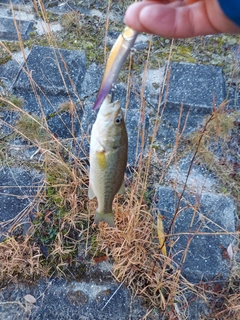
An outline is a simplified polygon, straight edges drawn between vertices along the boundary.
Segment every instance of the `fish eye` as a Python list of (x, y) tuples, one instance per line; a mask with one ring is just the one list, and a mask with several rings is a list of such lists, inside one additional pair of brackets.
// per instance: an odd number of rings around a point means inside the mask
[(120, 115), (119, 115), (115, 118), (115, 122), (117, 125), (121, 124), (122, 120), (122, 116)]

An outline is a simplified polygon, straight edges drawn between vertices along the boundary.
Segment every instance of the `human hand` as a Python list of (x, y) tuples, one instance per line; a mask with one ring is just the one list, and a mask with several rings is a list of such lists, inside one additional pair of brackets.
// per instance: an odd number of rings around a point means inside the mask
[(221, 33), (240, 33), (240, 27), (230, 20), (223, 12), (217, 0), (155, 0), (147, 0), (142, 2), (135, 2), (127, 9), (124, 21), (130, 27), (139, 32), (145, 32), (171, 38), (184, 38), (202, 35)]

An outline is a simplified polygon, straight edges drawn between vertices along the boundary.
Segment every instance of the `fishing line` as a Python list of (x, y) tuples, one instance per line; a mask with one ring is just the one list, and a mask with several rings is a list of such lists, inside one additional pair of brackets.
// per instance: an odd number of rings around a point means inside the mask
[(111, 93), (111, 101), (109, 102), (113, 103), (114, 99), (114, 96), (117, 88), (117, 84), (113, 83), (115, 84), (112, 84), (111, 90), (110, 95)]
[(106, 306), (107, 306), (114, 296), (116, 294), (123, 284), (125, 282), (126, 278), (125, 278), (121, 284), (119, 286), (114, 292), (107, 302), (106, 303), (101, 310), (102, 312), (104, 310)]

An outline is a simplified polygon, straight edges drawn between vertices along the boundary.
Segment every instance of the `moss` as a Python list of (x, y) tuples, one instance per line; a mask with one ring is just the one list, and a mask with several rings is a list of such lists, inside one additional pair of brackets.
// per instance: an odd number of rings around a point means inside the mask
[[(8, 52), (3, 46), (1, 47), (0, 48), (0, 64), (4, 64), (11, 60), (12, 56), (12, 55), (8, 53)], [(4, 47), (5, 45), (7, 49), (9, 49), (10, 52), (15, 52), (20, 50), (20, 46), (18, 41), (14, 42), (6, 42), (8, 41), (4, 42)]]
[(154, 188), (150, 187), (148, 187), (146, 191), (144, 193), (144, 199), (146, 203), (149, 207), (150, 208), (152, 206), (153, 200), (155, 193), (155, 192)]
[[(0, 99), (0, 109), (12, 109), (15, 107), (13, 106), (22, 107), (24, 105), (24, 101), (23, 98), (15, 96), (16, 95), (10, 94), (3, 99), (7, 101), (4, 101)], [(13, 104), (14, 106), (11, 105)]]
[(31, 32), (29, 32), (29, 37), (34, 37), (35, 36), (35, 32), (33, 31)]
[(19, 107), (23, 107), (24, 103), (24, 99), (20, 97), (14, 96), (16, 95), (11, 94), (8, 98), (8, 100), (16, 106)]
[(15, 41), (11, 42), (6, 41), (5, 43), (4, 41), (4, 45), (8, 48), (9, 52), (10, 50), (13, 54), (13, 52), (17, 52), (21, 50), (21, 47), (19, 41)]
[(60, 19), (60, 22), (62, 26), (67, 33), (74, 32), (76, 32), (77, 35), (81, 35), (80, 34), (82, 27), (81, 15), (79, 11), (72, 11), (62, 15)]
[(0, 52), (0, 65), (3, 64), (7, 63), (10, 59), (11, 61), (11, 55), (7, 54), (2, 55)]
[(19, 132), (22, 132), (24, 136), (28, 138), (31, 141), (46, 142), (47, 140), (47, 134), (46, 130), (43, 125), (41, 119), (36, 117), (30, 117), (29, 115), (25, 114), (23, 115), (22, 115), (18, 121), (17, 120), (16, 126)]
[(191, 46), (177, 46), (173, 52), (173, 60), (178, 61), (176, 62), (184, 61), (192, 63), (196, 63), (197, 61), (195, 57), (194, 59), (192, 52), (193, 50)]
[(58, 21), (59, 16), (56, 14), (49, 12), (50, 11), (45, 11), (44, 14), (42, 12), (38, 11), (37, 14), (37, 16), (45, 21), (52, 22)]
[(159, 89), (160, 88), (160, 84), (158, 83), (152, 83), (153, 86), (155, 90)]
[[(240, 35), (216, 35), (218, 36), (202, 37), (197, 37), (190, 39), (182, 39), (174, 40), (172, 50), (171, 61), (197, 63), (220, 66), (223, 67), (223, 71), (229, 75), (232, 71), (235, 65), (236, 59), (234, 52), (229, 50), (229, 46), (233, 46), (240, 41)], [(164, 66), (166, 61), (169, 57), (171, 43), (171, 39), (166, 39), (157, 36), (153, 36), (152, 43), (151, 52), (148, 63), (148, 67), (155, 69)], [(139, 73), (143, 70), (142, 64), (146, 62), (148, 48), (138, 52), (134, 56), (134, 61), (133, 70)]]

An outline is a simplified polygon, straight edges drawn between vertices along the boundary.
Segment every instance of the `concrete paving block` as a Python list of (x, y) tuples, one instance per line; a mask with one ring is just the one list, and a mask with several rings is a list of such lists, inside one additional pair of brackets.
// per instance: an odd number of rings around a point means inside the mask
[[(39, 281), (34, 285), (28, 285), (21, 283), (10, 285), (0, 291), (2, 302), (14, 301), (18, 301), (25, 304), (24, 295), (29, 294), (36, 298), (36, 303), (31, 306), (31, 319), (42, 320), (52, 319), (65, 320), (69, 319), (74, 320), (107, 320), (111, 319), (118, 320), (124, 320), (128, 319), (137, 320), (141, 319), (148, 311), (141, 306), (139, 299), (135, 297), (131, 297), (129, 290), (123, 286), (119, 287), (119, 285), (110, 280), (102, 279), (100, 282), (97, 278), (93, 281), (69, 281), (57, 279)], [(10, 319), (19, 320), (27, 317), (28, 313), (27, 309), (20, 307), (18, 303), (12, 304), (3, 304), (1, 307), (1, 313), (2, 319)]]
[(143, 115), (140, 113), (139, 109), (135, 110), (128, 109), (126, 119), (126, 124), (128, 135), (128, 164), (132, 167), (137, 166), (139, 161), (139, 157), (140, 155), (145, 153), (147, 142), (149, 126), (149, 118), (147, 114)]
[(43, 94), (39, 93), (40, 94), (35, 94), (31, 92), (19, 91), (15, 89), (14, 94), (21, 97), (24, 101), (23, 110), (38, 117), (42, 117), (42, 113), (43, 114), (47, 117), (52, 114), (56, 112), (58, 109), (59, 104), (64, 102), (68, 99), (67, 98), (66, 96), (51, 96), (49, 95), (47, 96)]
[(84, 102), (83, 109), (84, 107), (84, 110), (81, 125), (82, 131), (84, 134), (89, 135), (91, 134), (92, 127), (96, 119), (97, 115), (99, 109), (96, 111), (93, 110), (93, 108), (95, 100), (96, 97), (94, 96), (87, 99)]
[(13, 18), (9, 18), (1, 17), (0, 22), (0, 39), (3, 40), (9, 41), (14, 40), (19, 40), (18, 33), (21, 35), (22, 40), (27, 40), (29, 37), (29, 33), (32, 29), (34, 23), (30, 21), (20, 20), (15, 19), (16, 24), (17, 26), (17, 30), (14, 23), (14, 19)]
[(85, 100), (83, 106), (84, 110), (83, 115), (81, 119), (80, 133), (72, 143), (71, 150), (74, 155), (79, 159), (83, 159), (88, 160), (85, 158), (89, 158), (89, 152), (90, 138), (92, 127), (96, 119), (97, 114), (98, 110), (97, 112), (93, 110), (94, 100), (95, 102), (95, 96)]
[(39, 46), (34, 46), (31, 51), (23, 68), (28, 71), (29, 75), (22, 70), (19, 74), (15, 83), (14, 84), (14, 89), (20, 92), (24, 91), (31, 92), (32, 90), (31, 84), (28, 76), (31, 75), (32, 80), (36, 89), (40, 90), (45, 94), (56, 95), (63, 94), (61, 95), (76, 94), (76, 89), (82, 82), (85, 74), (86, 64), (86, 56), (84, 52), (75, 50), (68, 50)]
[[(169, 70), (169, 80), (166, 86), (164, 94), (161, 103), (159, 115), (155, 117), (159, 119), (162, 114), (161, 121), (157, 133), (156, 140), (162, 150), (166, 150), (173, 147), (175, 143), (177, 134), (183, 133), (184, 138), (185, 137), (195, 131), (205, 120), (206, 116), (210, 114), (213, 109), (213, 102), (215, 98), (217, 107), (226, 98), (225, 89), (225, 84), (222, 69), (218, 67), (183, 63), (171, 63)], [(164, 76), (161, 68), (158, 70), (149, 70), (146, 76), (146, 82), (145, 97), (148, 103), (157, 111), (157, 108)], [(153, 132), (154, 126), (150, 127), (150, 136)], [(155, 116), (152, 113), (152, 118)]]
[[(80, 129), (80, 120), (82, 116), (82, 112), (81, 108), (77, 102), (77, 98), (64, 95), (58, 95), (48, 96), (41, 94), (36, 95), (32, 93), (28, 93), (22, 92), (21, 95), (24, 101), (23, 110), (31, 114), (38, 117), (43, 119), (43, 113), (47, 120), (49, 131), (57, 137), (65, 139), (68, 138), (73, 138), (79, 135)], [(67, 111), (61, 111), (62, 106), (70, 102), (70, 98), (75, 105), (76, 109), (73, 116)], [(0, 130), (1, 128), (1, 122), (0, 124)]]
[(144, 98), (150, 105), (155, 107), (156, 110), (159, 102), (161, 92), (164, 79), (165, 68), (163, 66), (162, 68), (156, 69), (150, 69), (143, 73), (142, 73), (141, 77), (141, 81), (138, 86), (140, 92), (142, 85), (145, 85), (144, 94)]
[[(170, 167), (166, 175), (166, 179), (177, 185), (179, 187), (183, 187), (186, 181), (186, 187), (188, 191), (201, 193), (202, 191), (209, 192), (213, 192), (217, 184), (216, 177), (212, 173), (207, 167), (200, 166), (194, 162), (192, 166), (191, 171), (188, 175), (188, 171), (190, 167), (193, 154), (189, 154), (188, 156), (180, 160), (177, 165), (175, 164)], [(187, 180), (187, 175), (189, 176)]]
[(12, 4), (10, 3), (15, 4), (24, 4), (25, 0), (0, 0), (0, 4)]
[(36, 146), (34, 146), (27, 141), (26, 141), (21, 138), (17, 137), (18, 138), (9, 141), (8, 146), (8, 151), (12, 159), (14, 159), (22, 161), (32, 161), (30, 162), (37, 161), (43, 161), (46, 159), (45, 158), (40, 151), (39, 153), (39, 148)]
[(14, 131), (14, 124), (16, 120), (17, 120), (19, 116), (16, 112), (8, 110), (6, 111), (2, 111), (2, 108), (0, 108), (0, 138), (2, 138), (10, 134)]
[(48, 127), (53, 135), (58, 138), (65, 139), (74, 138), (78, 136), (80, 132), (80, 125), (78, 117), (76, 115), (72, 115), (68, 112), (64, 112), (59, 114), (52, 117), (47, 121), (48, 125)]
[(131, 91), (129, 97), (128, 95), (125, 84), (121, 83), (120, 83), (116, 85), (116, 88), (113, 93), (113, 99), (114, 101), (119, 100), (120, 102), (121, 108), (123, 109), (127, 108), (128, 109), (140, 110), (140, 95), (138, 96), (136, 92)]
[(211, 319), (210, 314), (211, 316), (211, 311), (209, 306), (207, 302), (200, 298), (196, 296), (192, 296), (191, 299), (189, 296), (189, 301), (190, 301), (188, 306), (187, 319), (190, 320), (208, 319)]
[(240, 111), (240, 92), (239, 88), (235, 85), (231, 85), (231, 87), (229, 89), (228, 102), (228, 106), (230, 109)]
[[(184, 192), (184, 196), (181, 201), (178, 213), (173, 223), (168, 241), (174, 243), (170, 251), (173, 260), (186, 278), (190, 281), (195, 283), (201, 281), (209, 281), (218, 279), (227, 280), (229, 273), (231, 264), (230, 260), (224, 259), (223, 253), (223, 249), (227, 247), (234, 242), (234, 238), (235, 226), (235, 207), (234, 203), (231, 199), (224, 196), (204, 192), (194, 195), (189, 192)], [(171, 188), (159, 187), (157, 208), (164, 217), (164, 229), (167, 234), (177, 206), (179, 195)]]
[[(0, 169), (0, 221), (5, 222), (16, 217), (19, 214), (24, 212), (29, 213), (34, 212), (34, 208), (33, 201), (37, 194), (38, 189), (41, 185), (41, 181), (43, 177), (43, 175), (36, 171), (24, 170), (23, 168), (15, 167), (5, 167), (1, 166)], [(0, 236), (1, 240), (7, 229), (1, 225), (0, 232)], [(28, 214), (25, 216), (28, 217)]]
[(186, 63), (171, 63), (169, 71), (170, 77), (165, 92), (166, 108), (179, 108), (182, 104), (187, 110), (190, 108), (197, 112), (201, 112), (205, 114), (212, 110), (215, 102), (217, 107), (223, 102), (226, 97), (225, 84), (222, 68), (213, 66), (201, 65)]
[(25, 170), (21, 168), (17, 167), (6, 167), (0, 166), (0, 190), (1, 188), (0, 197), (1, 198), (0, 205), (0, 221), (6, 221), (13, 218), (27, 206), (31, 203), (36, 195), (38, 188), (41, 184), (42, 175), (35, 171)]
[(0, 65), (0, 78), (3, 83), (4, 83), (5, 87), (10, 88), (14, 82), (19, 72), (20, 67), (17, 61), (13, 60), (9, 60), (7, 63), (3, 64)]
[[(181, 114), (180, 109), (168, 109), (168, 107), (165, 107), (161, 121), (158, 128), (156, 136), (156, 140), (161, 148), (161, 149), (166, 150), (173, 147), (176, 141), (177, 134), (182, 134), (183, 138), (190, 134), (196, 131), (199, 127), (205, 120), (205, 115), (200, 114), (196, 114), (193, 110), (189, 110), (189, 113), (184, 111)], [(151, 135), (154, 129), (154, 126), (151, 126), (150, 135)], [(155, 118), (159, 120), (159, 116)], [(178, 130), (178, 124), (180, 125)]]
[(76, 106), (77, 102), (77, 98), (73, 96), (61, 95), (46, 95), (41, 93), (37, 94), (25, 92), (21, 92), (14, 90), (14, 95), (19, 96), (23, 99), (24, 103), (22, 109), (27, 112), (41, 118), (44, 115), (48, 119), (52, 117), (56, 114), (60, 112), (61, 108), (62, 105), (70, 101), (70, 98), (75, 104)]
[(98, 92), (99, 89), (101, 84), (103, 74), (103, 70), (102, 66), (93, 63), (89, 65), (88, 69), (87, 69), (83, 80), (79, 86), (80, 88), (80, 98), (83, 99), (90, 96), (95, 93)]

